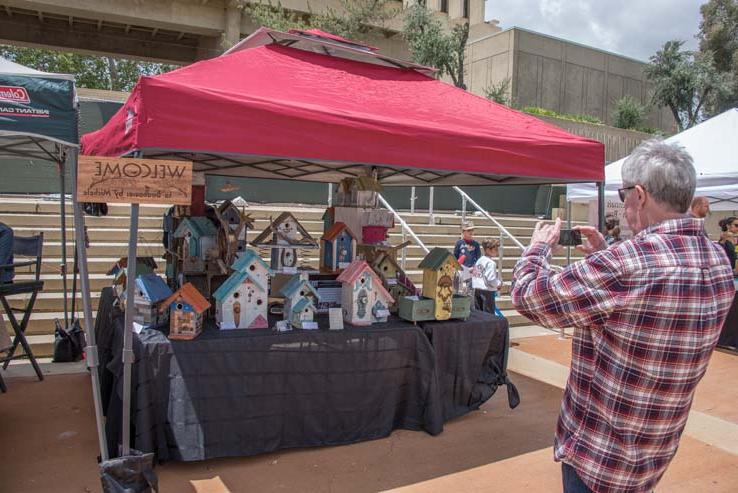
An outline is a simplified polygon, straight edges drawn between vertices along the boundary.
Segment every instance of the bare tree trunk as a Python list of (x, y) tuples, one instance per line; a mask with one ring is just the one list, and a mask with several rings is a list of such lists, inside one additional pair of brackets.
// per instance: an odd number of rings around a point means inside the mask
[(119, 77), (117, 69), (116, 61), (111, 57), (106, 57), (108, 65), (110, 78), (110, 90), (120, 90), (120, 84)]

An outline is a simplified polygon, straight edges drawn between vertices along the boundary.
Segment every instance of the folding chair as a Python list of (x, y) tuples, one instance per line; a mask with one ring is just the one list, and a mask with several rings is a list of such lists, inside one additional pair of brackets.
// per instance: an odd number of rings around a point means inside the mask
[[(43, 243), (43, 233), (32, 237), (13, 237), (13, 256), (27, 257), (36, 259), (8, 264), (0, 265), (0, 271), (8, 269), (29, 266), (35, 266), (35, 279), (27, 281), (17, 281), (0, 283), (0, 298), (7, 317), (15, 333), (12, 345), (5, 356), (0, 356), (0, 360), (3, 364), (3, 369), (7, 369), (11, 360), (23, 357), (25, 355), (14, 355), (19, 343), (23, 348), (25, 354), (30, 360), (39, 380), (43, 380), (43, 374), (33, 354), (25, 336), (25, 332), (38, 294), (43, 288), (44, 282), (40, 280)], [(11, 308), (6, 296), (18, 294), (31, 294), (24, 308)], [(23, 313), (20, 323), (15, 316), (16, 312)]]

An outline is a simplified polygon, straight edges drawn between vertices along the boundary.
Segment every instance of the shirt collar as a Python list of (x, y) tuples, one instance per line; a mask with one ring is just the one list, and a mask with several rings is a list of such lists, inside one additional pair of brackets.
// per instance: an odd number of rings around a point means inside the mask
[(701, 236), (705, 235), (704, 226), (704, 220), (690, 216), (686, 216), (681, 218), (666, 220), (648, 227), (639, 233), (636, 237), (643, 237), (650, 234), (679, 235), (688, 236)]

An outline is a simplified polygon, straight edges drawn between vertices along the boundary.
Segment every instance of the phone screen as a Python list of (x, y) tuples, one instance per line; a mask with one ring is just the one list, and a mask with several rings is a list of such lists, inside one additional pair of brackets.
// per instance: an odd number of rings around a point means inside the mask
[(565, 246), (574, 246), (582, 244), (581, 233), (579, 230), (562, 229), (560, 232), (559, 244)]

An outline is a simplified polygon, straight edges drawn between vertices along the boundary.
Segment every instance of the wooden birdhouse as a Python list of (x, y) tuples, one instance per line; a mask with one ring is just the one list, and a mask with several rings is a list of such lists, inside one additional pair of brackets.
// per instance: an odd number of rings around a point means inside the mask
[(284, 320), (291, 320), (292, 307), (297, 304), (300, 300), (305, 299), (311, 300), (316, 308), (321, 298), (318, 292), (308, 280), (304, 277), (299, 275), (295, 275), (283, 286), (280, 292), (284, 297)]
[(442, 248), (436, 247), (428, 253), (419, 265), (423, 272), (423, 280), (422, 295), (435, 301), (435, 318), (438, 320), (446, 320), (451, 318), (453, 298), (453, 281), (455, 275), (461, 268), (455, 257), (448, 251)]
[(304, 297), (290, 307), (289, 318), (290, 323), (293, 328), (306, 329), (318, 329), (317, 323), (314, 320), (314, 315), (316, 311), (316, 308), (313, 302), (308, 298)]
[(134, 310), (133, 321), (139, 324), (146, 326), (156, 325), (166, 320), (166, 313), (160, 313), (159, 307), (160, 303), (171, 296), (172, 292), (161, 277), (153, 273), (141, 275), (136, 277), (136, 287), (134, 301)]
[(308, 233), (291, 213), (285, 212), (269, 223), (271, 224), (258, 236), (252, 242), (253, 246), (271, 249), (271, 267), (274, 272), (296, 273), (298, 265), (298, 249), (318, 249), (318, 242)]
[(394, 302), (393, 298), (383, 285), (381, 280), (366, 262), (362, 260), (354, 260), (336, 279), (342, 283), (342, 296), (341, 300), (344, 320), (353, 325), (368, 325), (378, 322), (386, 322), (389, 315), (389, 308)]
[(336, 205), (346, 207), (362, 207), (377, 208), (377, 194), (382, 191), (382, 187), (377, 180), (371, 177), (344, 178), (339, 184), (336, 199)]
[(169, 310), (170, 322), (170, 328), (169, 339), (192, 340), (202, 332), (204, 319), (204, 314), (210, 306), (210, 304), (191, 283), (187, 283), (160, 304), (160, 311)]
[(221, 240), (221, 247), (226, 252), (224, 260), (229, 264), (242, 252), (247, 248), (247, 231), (252, 228), (254, 219), (247, 215), (243, 214), (242, 210), (230, 201), (226, 199), (216, 210), (216, 215), (221, 224), (221, 233), (223, 237)]
[(200, 273), (209, 270), (217, 270), (220, 253), (218, 245), (218, 229), (212, 221), (206, 217), (187, 217), (182, 219), (174, 233), (174, 237), (182, 240), (180, 247), (179, 256), (182, 262), (182, 274), (194, 273)]
[[(122, 302), (125, 296), (127, 276), (127, 257), (121, 257), (107, 273), (110, 276), (114, 276), (113, 285), (115, 292)], [(157, 265), (153, 257), (137, 257), (136, 262), (136, 276), (150, 274), (154, 273), (157, 267)]]
[(332, 272), (346, 268), (354, 259), (356, 255), (357, 245), (356, 237), (348, 227), (343, 222), (336, 222), (321, 238), (322, 253), (321, 251), (321, 271)]
[(384, 252), (378, 254), (374, 259), (371, 265), (373, 269), (379, 276), (382, 280), (383, 284), (392, 296), (395, 301), (389, 309), (393, 312), (397, 312), (397, 302), (401, 297), (408, 296), (413, 296), (418, 293), (417, 289), (410, 279), (396, 262), (392, 256)]
[(238, 258), (232, 267), (235, 271), (213, 294), (216, 304), (216, 319), (220, 329), (245, 329), (268, 328), (268, 284), (271, 271), (263, 260), (252, 250), (248, 250)]

